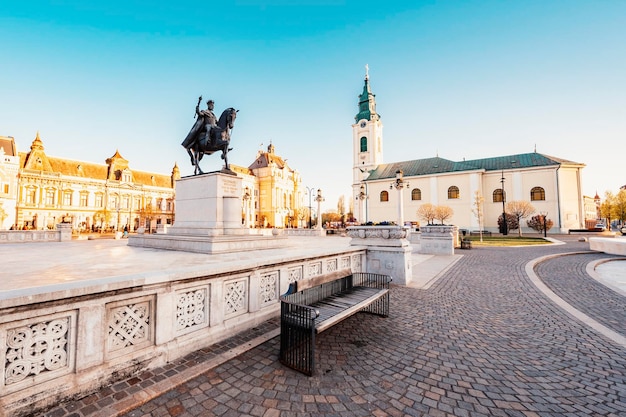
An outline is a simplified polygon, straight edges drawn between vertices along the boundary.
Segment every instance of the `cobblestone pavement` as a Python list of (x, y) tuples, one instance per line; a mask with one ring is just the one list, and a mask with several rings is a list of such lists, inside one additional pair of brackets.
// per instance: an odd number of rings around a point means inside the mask
[[(602, 336), (558, 307), (534, 286), (524, 272), (527, 261), (552, 253), (586, 251), (589, 244), (577, 242), (572, 236), (566, 245), (516, 248), (476, 248), (463, 252), (464, 256), (427, 290), (395, 286), (392, 290), (390, 318), (362, 314), (352, 317), (324, 332), (317, 339), (317, 375), (308, 378), (278, 363), (279, 339), (275, 337), (145, 403), (132, 411), (123, 410), (123, 417), (160, 416), (409, 416), (626, 416), (626, 348)], [(626, 319), (623, 297), (599, 287), (585, 273), (584, 264), (606, 255), (593, 253), (556, 258), (538, 265), (535, 270), (555, 292), (581, 310), (623, 335)], [(95, 394), (82, 400), (60, 405), (45, 416), (110, 416), (117, 396), (128, 395), (129, 389), (139, 390), (157, 374), (169, 378), (174, 377), (188, 358), (162, 372), (157, 370), (120, 383), (108, 389), (108, 395)], [(199, 353), (192, 361), (202, 360)]]

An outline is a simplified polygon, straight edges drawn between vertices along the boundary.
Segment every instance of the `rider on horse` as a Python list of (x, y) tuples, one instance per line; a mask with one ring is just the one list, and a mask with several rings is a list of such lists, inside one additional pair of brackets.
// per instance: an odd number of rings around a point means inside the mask
[(194, 164), (194, 155), (192, 154), (192, 150), (197, 141), (201, 140), (206, 133), (207, 140), (211, 140), (211, 130), (217, 126), (217, 118), (213, 112), (214, 106), (214, 100), (207, 100), (207, 110), (200, 110), (199, 106), (202, 100), (202, 96), (200, 96), (195, 110), (196, 112), (197, 120), (185, 139), (181, 144), (187, 150), (190, 155), (192, 164)]

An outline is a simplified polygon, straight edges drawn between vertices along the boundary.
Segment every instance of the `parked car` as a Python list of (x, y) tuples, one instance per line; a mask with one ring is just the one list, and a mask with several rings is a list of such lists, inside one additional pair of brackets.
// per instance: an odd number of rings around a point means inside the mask
[(626, 225), (622, 225), (621, 229), (620, 230), (622, 234), (622, 235), (626, 235)]
[(605, 231), (605, 227), (604, 224), (600, 223), (596, 224), (594, 228), (596, 229), (600, 229), (601, 231)]

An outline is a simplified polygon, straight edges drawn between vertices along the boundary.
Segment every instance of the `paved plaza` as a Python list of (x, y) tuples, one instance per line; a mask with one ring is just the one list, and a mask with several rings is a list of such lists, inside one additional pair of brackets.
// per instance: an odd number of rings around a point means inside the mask
[(147, 371), (84, 398), (62, 404), (44, 414), (49, 417), (112, 416), (282, 416), (626, 416), (626, 296), (588, 275), (587, 264), (615, 256), (589, 251), (589, 245), (573, 236), (558, 236), (565, 244), (534, 247), (510, 248), (475, 247), (452, 257), (426, 257), (414, 253), (414, 270), (425, 272), (412, 287), (393, 286), (389, 318), (360, 314), (343, 321), (317, 337), (317, 374), (309, 378), (279, 364), (278, 319), (269, 321), (251, 331), (192, 354), (165, 367)]

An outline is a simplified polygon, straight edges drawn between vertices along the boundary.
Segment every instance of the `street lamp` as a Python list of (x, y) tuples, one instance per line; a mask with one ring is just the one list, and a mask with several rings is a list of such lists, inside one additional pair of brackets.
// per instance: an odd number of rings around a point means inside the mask
[(311, 226), (311, 215), (312, 205), (311, 200), (312, 202), (312, 196), (314, 189), (314, 187), (306, 187), (305, 185), (309, 199), (309, 212), (308, 227), (310, 230)]
[(404, 181), (403, 176), (403, 171), (399, 169), (396, 173), (395, 181), (390, 184), (390, 189), (396, 188), (398, 191), (399, 202), (398, 205), (398, 226), (402, 227), (404, 226), (403, 213), (403, 198), (402, 189), (406, 187), (407, 188), (409, 187), (409, 183)]
[(243, 197), (244, 203), (244, 214), (245, 218), (244, 219), (244, 227), (248, 228), (249, 226), (249, 201), (251, 197), (250, 191), (248, 187), (246, 185)]
[(508, 232), (508, 227), (506, 219), (505, 202), (505, 197), (504, 184), (505, 180), (503, 170), (502, 171), (501, 184), (502, 184), (501, 188), (502, 194), (501, 192), (502, 197), (503, 215), (502, 213), (503, 218), (502, 229), (502, 234), (507, 236)]
[(326, 200), (322, 197), (322, 193), (321, 189), (317, 189), (317, 194), (315, 200), (317, 203), (317, 220), (316, 229), (320, 230), (322, 229), (321, 208), (321, 202)]
[(369, 197), (366, 192), (366, 188), (365, 188), (364, 184), (361, 184), (360, 189), (360, 191), (356, 198), (356, 199), (360, 201), (360, 205), (359, 210), (360, 211), (359, 215), (365, 218), (365, 222), (361, 221), (364, 219), (358, 219), (364, 224), (368, 223), (367, 222), (367, 217), (365, 207), (365, 200), (369, 198)]

